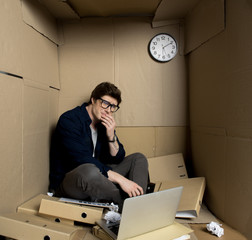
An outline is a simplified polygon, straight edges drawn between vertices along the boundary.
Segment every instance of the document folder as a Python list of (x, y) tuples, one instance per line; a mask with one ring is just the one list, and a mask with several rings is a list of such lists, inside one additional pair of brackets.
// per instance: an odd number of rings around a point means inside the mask
[(176, 217), (179, 218), (194, 218), (198, 217), (202, 203), (204, 193), (206, 184), (205, 179), (204, 177), (198, 177), (196, 178), (191, 178), (181, 179), (169, 181), (165, 181), (160, 183), (158, 191), (162, 191), (163, 190), (180, 186), (183, 186), (183, 191), (180, 202), (177, 212)]
[(11, 213), (0, 216), (0, 235), (10, 238), (20, 240), (18, 239), (32, 240), (36, 239), (49, 240), (79, 240), (84, 238), (87, 232), (87, 231), (73, 226), (62, 224), (56, 223), (42, 217), (30, 214), (20, 213)]
[(70, 225), (74, 225), (74, 221), (72, 220), (61, 218), (53, 216), (39, 214), (39, 210), (42, 199), (54, 200), (58, 200), (60, 198), (51, 197), (47, 195), (43, 194), (40, 194), (20, 205), (17, 209), (17, 212), (31, 214), (36, 215), (40, 215), (42, 216), (58, 223), (68, 224)]
[(59, 217), (60, 218), (67, 219), (79, 222), (91, 224), (95, 224), (96, 221), (102, 218), (103, 210), (103, 208), (96, 207), (92, 207), (75, 204), (62, 202), (57, 199), (42, 199), (40, 204), (39, 213), (51, 216)]

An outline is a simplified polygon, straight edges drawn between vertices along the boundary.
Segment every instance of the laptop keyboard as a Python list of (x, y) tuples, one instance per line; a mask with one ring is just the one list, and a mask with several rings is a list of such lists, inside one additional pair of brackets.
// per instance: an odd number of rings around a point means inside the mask
[(115, 235), (118, 235), (119, 228), (120, 224), (119, 223), (108, 227), (110, 231), (111, 230)]

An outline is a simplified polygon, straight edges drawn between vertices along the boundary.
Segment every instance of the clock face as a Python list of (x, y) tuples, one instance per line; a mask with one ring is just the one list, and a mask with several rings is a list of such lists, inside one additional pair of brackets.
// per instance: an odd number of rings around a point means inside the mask
[(174, 58), (177, 53), (177, 42), (171, 35), (163, 33), (157, 35), (152, 38), (149, 44), (149, 52), (153, 59), (160, 62), (167, 62)]

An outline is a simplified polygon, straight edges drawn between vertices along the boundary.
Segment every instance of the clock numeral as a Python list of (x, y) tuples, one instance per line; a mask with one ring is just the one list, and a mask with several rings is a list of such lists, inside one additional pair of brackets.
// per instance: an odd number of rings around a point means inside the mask
[(154, 45), (157, 45), (157, 42), (153, 42)]
[(155, 50), (155, 48), (156, 47), (152, 46), (152, 50)]

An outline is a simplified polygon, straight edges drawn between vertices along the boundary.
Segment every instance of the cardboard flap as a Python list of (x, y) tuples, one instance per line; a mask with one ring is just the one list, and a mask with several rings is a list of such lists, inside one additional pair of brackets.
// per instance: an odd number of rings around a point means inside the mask
[(35, 29), (43, 35), (45, 36), (53, 42), (57, 44), (59, 42), (57, 29), (57, 25), (56, 21), (49, 12), (39, 1), (23, 0), (21, 2), (21, 6), (23, 17), (24, 22), (28, 25)]
[(225, 29), (225, 1), (221, 0), (201, 0), (190, 13), (186, 15), (185, 22), (185, 37), (186, 41), (185, 52), (186, 54), (195, 49)]
[(177, 179), (186, 178), (188, 177), (187, 172), (184, 161), (183, 156), (181, 153), (177, 153), (179, 154), (175, 154), (163, 156), (158, 157), (148, 158), (149, 168), (150, 180), (155, 183), (157, 182)]
[(155, 15), (152, 23), (153, 27), (158, 27), (170, 24), (173, 24), (182, 20), (191, 9), (197, 4), (199, 0), (189, 0), (191, 1), (185, 0), (180, 0), (174, 1), (166, 0), (162, 0), (159, 5), (155, 13)]

